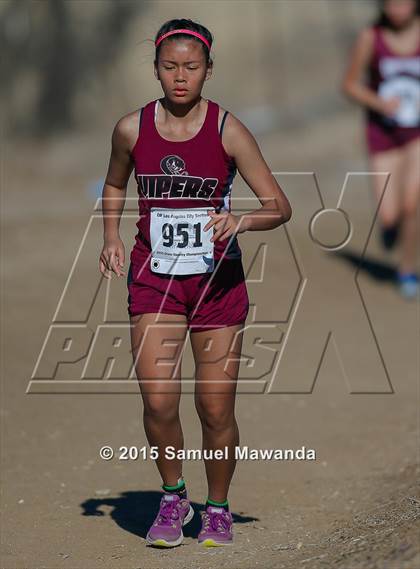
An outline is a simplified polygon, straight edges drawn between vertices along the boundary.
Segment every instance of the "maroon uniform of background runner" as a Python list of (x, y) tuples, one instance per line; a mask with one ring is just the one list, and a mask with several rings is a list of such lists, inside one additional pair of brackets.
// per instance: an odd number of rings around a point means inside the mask
[[(398, 78), (409, 78), (417, 83), (417, 99), (419, 102), (420, 92), (420, 41), (415, 51), (411, 54), (403, 55), (396, 53), (388, 47), (384, 40), (382, 27), (373, 25), (374, 39), (373, 52), (369, 69), (369, 86), (377, 93), (383, 81)], [(371, 109), (366, 109), (366, 137), (368, 149), (371, 154), (391, 149), (403, 145), (420, 136), (420, 112), (419, 112), (417, 124), (409, 127), (397, 125), (393, 119), (376, 112)]]

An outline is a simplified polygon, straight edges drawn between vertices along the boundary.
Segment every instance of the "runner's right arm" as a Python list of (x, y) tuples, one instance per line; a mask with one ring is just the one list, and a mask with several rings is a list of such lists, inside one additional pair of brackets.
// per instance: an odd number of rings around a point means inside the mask
[(119, 235), (120, 218), (124, 207), (128, 182), (134, 166), (131, 154), (134, 137), (137, 130), (136, 122), (131, 115), (127, 115), (118, 121), (114, 128), (112, 136), (112, 149), (107, 173), (102, 194), (102, 206), (104, 229), (104, 243), (99, 264), (100, 271), (107, 279), (111, 278), (111, 270), (119, 276), (124, 276), (122, 269), (125, 259), (124, 245)]
[(395, 101), (386, 101), (377, 95), (377, 93), (363, 82), (363, 76), (369, 64), (372, 55), (374, 38), (374, 30), (370, 27), (365, 27), (359, 34), (353, 46), (341, 86), (342, 92), (351, 99), (362, 105), (382, 114), (393, 116), (396, 109), (396, 105)]

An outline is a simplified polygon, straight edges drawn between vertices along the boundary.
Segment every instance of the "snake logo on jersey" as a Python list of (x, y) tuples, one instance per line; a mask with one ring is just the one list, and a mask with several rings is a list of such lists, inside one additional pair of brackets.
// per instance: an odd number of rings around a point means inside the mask
[(183, 159), (176, 155), (167, 155), (160, 162), (160, 166), (163, 174), (147, 174), (137, 175), (137, 183), (142, 194), (147, 198), (164, 198), (162, 199), (175, 198), (210, 199), (216, 190), (217, 186), (219, 182), (218, 178), (204, 178), (196, 176), (190, 176), (185, 168), (185, 163)]
[(185, 163), (183, 159), (176, 155), (169, 155), (171, 156), (166, 156), (160, 161), (160, 166), (163, 172), (170, 175), (188, 175), (188, 173), (185, 169)]

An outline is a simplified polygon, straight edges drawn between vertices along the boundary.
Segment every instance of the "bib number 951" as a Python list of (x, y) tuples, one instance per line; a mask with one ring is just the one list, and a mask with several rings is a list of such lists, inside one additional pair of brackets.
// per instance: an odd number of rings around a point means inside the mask
[(150, 211), (150, 238), (152, 252), (150, 262), (151, 271), (162, 274), (185, 275), (209, 272), (214, 271), (214, 242), (209, 241), (214, 233), (213, 227), (204, 232), (204, 227), (210, 220), (210, 215), (206, 212), (215, 208), (162, 208), (152, 207)]
[[(176, 240), (176, 247), (181, 248), (188, 247), (189, 245), (190, 234), (188, 230), (190, 225), (187, 223), (179, 223), (175, 225), (166, 222), (162, 227), (162, 245), (168, 247), (172, 247), (175, 242), (174, 236), (181, 237), (181, 240)], [(193, 240), (190, 246), (195, 247), (202, 247), (203, 243), (201, 239), (201, 233), (202, 227), (200, 221), (192, 226), (193, 232)]]

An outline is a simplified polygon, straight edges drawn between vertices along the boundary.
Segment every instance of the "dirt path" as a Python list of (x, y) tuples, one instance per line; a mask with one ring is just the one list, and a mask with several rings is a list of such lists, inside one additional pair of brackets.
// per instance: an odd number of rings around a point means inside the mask
[[(89, 181), (96, 176), (91, 164), (101, 164), (102, 154), (86, 159), (80, 147), (72, 164), (79, 163), (76, 175), (70, 168), (65, 147), (33, 149), (33, 157), (16, 170), (18, 151), (7, 147), (4, 177), (8, 185), (4, 211), (3, 262), (2, 485), (2, 566), (6, 569), (65, 568), (150, 569), (162, 567), (204, 569), (209, 567), (283, 569), (416, 569), (420, 567), (419, 521), (420, 507), (418, 445), (418, 306), (399, 300), (388, 280), (377, 280), (369, 270), (361, 271), (360, 284), (395, 393), (350, 393), (333, 341), (328, 345), (312, 393), (239, 393), (236, 404), (242, 444), (254, 448), (315, 448), (316, 461), (239, 461), (229, 497), (235, 520), (235, 543), (231, 549), (202, 550), (197, 546), (198, 514), (188, 528), (183, 546), (166, 552), (145, 547), (144, 537), (159, 502), (160, 483), (153, 460), (103, 461), (97, 456), (100, 446), (147, 445), (141, 422), (141, 399), (131, 394), (26, 394), (28, 384), (93, 207), (85, 191)], [(345, 308), (354, 286), (354, 265), (345, 256), (328, 259), (327, 270), (317, 273), (317, 286), (303, 320), (315, 340), (319, 331), (315, 308), (331, 296), (342, 308), (343, 336), (336, 341), (340, 355), (357, 361), (361, 345), (352, 309)], [(288, 305), (283, 295), (295, 287), (296, 276), (281, 248), (262, 288), (252, 284), (251, 295), (266, 320), (276, 302), (285, 318), (277, 332), (287, 330)], [(304, 186), (284, 187), (297, 211), (289, 228), (301, 260), (308, 259), (304, 271), (310, 271), (313, 245), (306, 240), (307, 227), (299, 213), (307, 197)], [(336, 149), (325, 147), (322, 154), (332, 157), (330, 166), (314, 153), (307, 168), (318, 168), (326, 198), (336, 195), (343, 146), (335, 139)], [(185, 390), (181, 412), (187, 448), (201, 448), (201, 434), (189, 387)], [(201, 508), (207, 493), (202, 462), (186, 461), (184, 473), (195, 510)], [(95, 248), (89, 244), (86, 271), (67, 311), (77, 313), (97, 278)], [(287, 381), (288, 364), (307, 361), (309, 351), (290, 337), (290, 351), (278, 377)], [(373, 237), (366, 254), (386, 271), (390, 264)], [(354, 215), (368, 225), (371, 217), (368, 193), (354, 205)], [(125, 287), (119, 283), (112, 301), (122, 323), (125, 317)], [(270, 247), (285, 246), (285, 235), (271, 231), (265, 237)], [(243, 236), (246, 264), (250, 259), (257, 234)], [(41, 166), (51, 160), (60, 177), (54, 185)], [(265, 139), (266, 155), (274, 157), (282, 140)], [(80, 366), (62, 371), (62, 378), (80, 378)], [(254, 355), (252, 330), (246, 332), (245, 351)], [(277, 167), (294, 162), (293, 143)], [(379, 373), (368, 365), (364, 369), (366, 385)], [(268, 362), (271, 351), (260, 351), (256, 363)], [(359, 154), (349, 155), (348, 163), (363, 167)], [(186, 351), (184, 370), (192, 370), (191, 352)], [(130, 246), (134, 227), (126, 229), (126, 248)], [(299, 387), (306, 368), (292, 376)], [(248, 379), (250, 372), (244, 361), (240, 377)], [(345, 125), (337, 131), (352, 132), (352, 118)], [(314, 262), (321, 262), (322, 250)]]

